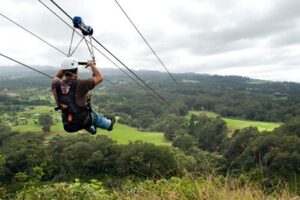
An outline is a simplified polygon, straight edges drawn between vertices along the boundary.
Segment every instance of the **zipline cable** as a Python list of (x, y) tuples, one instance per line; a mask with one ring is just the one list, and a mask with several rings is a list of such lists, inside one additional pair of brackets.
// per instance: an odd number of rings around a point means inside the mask
[[(162, 97), (150, 86), (134, 72), (118, 58), (102, 44), (94, 37), (91, 38), (99, 45), (108, 53), (114, 58), (122, 65), (132, 74), (140, 81), (155, 95), (163, 102), (168, 105), (170, 104)], [(60, 10), (71, 20), (73, 20), (71, 16), (56, 3), (55, 1), (51, 0), (50, 1)]]
[[(0, 52), (0, 56), (1, 56), (10, 60), (23, 66), (27, 68), (43, 75), (53, 80), (55, 78), (41, 71), (29, 66), (30, 65), (27, 65), (8, 56), (1, 53)], [(110, 84), (115, 85), (112, 81), (106, 79), (106, 81)]]
[[(0, 15), (17, 26), (30, 34), (46, 44), (59, 52), (66, 56), (69, 54), (64, 53), (64, 52), (47, 41), (41, 37), (34, 33), (18, 23), (13, 20), (5, 15), (1, 13), (0, 14)], [(119, 69), (124, 73), (130, 78), (132, 79), (132, 77), (127, 74), (127, 72), (122, 69)], [(133, 81), (137, 83), (143, 90), (144, 88), (139, 84), (141, 83), (137, 82), (134, 78)], [(115, 63), (107, 57), (107, 59), (109, 59), (114, 65), (118, 67), (116, 63)], [(106, 56), (106, 55), (102, 53), (99, 49), (95, 49), (98, 51), (103, 55)]]
[(27, 65), (12, 58), (1, 53), (0, 52), (0, 56), (4, 57), (21, 65), (36, 72), (41, 74), (51, 79), (53, 79), (53, 77), (41, 71)]
[(111, 55), (122, 65), (130, 72), (139, 80), (151, 91), (162, 101), (168, 105), (169, 105), (167, 101), (162, 97), (150, 86), (134, 72), (118, 58), (104, 46), (96, 39), (93, 37), (91, 38), (98, 44)]
[(175, 78), (170, 72), (158, 55), (146, 39), (129, 16), (117, 0), (115, 0), (116, 3), (126, 17), (135, 29), (146, 44), (150, 49), (160, 63), (164, 68), (166, 71), (176, 84), (178, 87), (179, 85)]
[(48, 42), (34, 33), (30, 31), (18, 23), (14, 21), (8, 17), (1, 13), (0, 14), (0, 15), (9, 21), (16, 25), (20, 28), (24, 30), (30, 34), (37, 38), (41, 41), (53, 48), (55, 49), (66, 56), (67, 56), (67, 54), (58, 48)]
[[(124, 70), (111, 59), (106, 55), (99, 49), (94, 45), (92, 44), (88, 41), (87, 42), (92, 45), (94, 49), (95, 49), (101, 54), (114, 65), (120, 70), (127, 76), (132, 80), (140, 87), (143, 89), (145, 89), (138, 81), (131, 76)], [(42, 5), (57, 17), (71, 29), (73, 30), (73, 27), (70, 25), (61, 17), (50, 8), (43, 2), (40, 0), (38, 0)], [(75, 33), (81, 36), (81, 33), (76, 30), (75, 29)]]
[[(64, 55), (68, 55), (66, 54), (61, 50), (56, 47), (50, 43), (48, 42), (44, 39), (31, 31), (30, 31), (23, 26), (13, 20), (5, 15), (1, 13), (0, 14), (0, 15), (9, 21), (16, 25), (20, 28), (24, 30), (40, 40), (41, 41)], [(112, 84), (112, 82), (107, 80), (106, 78), (106, 80), (108, 83)], [(6, 56), (6, 58), (10, 59), (11, 58)], [(36, 71), (35, 69), (31, 67), (30, 70), (31, 68), (35, 71)], [(17, 61), (13, 59), (12, 59), (10, 60)], [(5, 55), (1, 55), (4, 57), (5, 57)], [(20, 62), (19, 64), (21, 64)]]
[[(166, 103), (167, 103), (164, 98), (163, 98), (154, 90), (143, 80), (137, 75), (129, 68), (120, 60), (111, 52), (103, 45), (97, 40), (93, 37), (91, 38), (98, 44), (112, 56), (120, 63), (130, 72), (139, 80), (151, 91), (162, 101)], [(55, 1), (51, 0), (50, 1), (60, 10), (72, 21), (73, 19), (67, 12), (58, 5)], [(57, 16), (59, 16), (56, 13), (54, 14)], [(62, 19), (61, 17), (58, 18)], [(42, 1), (40, 0), (39, 0), (40, 2)], [(53, 10), (52, 12), (54, 13)], [(66, 21), (65, 23), (67, 24)]]

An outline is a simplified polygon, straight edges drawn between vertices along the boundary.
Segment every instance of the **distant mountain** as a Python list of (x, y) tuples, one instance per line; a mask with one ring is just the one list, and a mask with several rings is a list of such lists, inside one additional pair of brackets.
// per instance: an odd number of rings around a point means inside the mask
[[(288, 93), (297, 95), (300, 91), (300, 84), (289, 82), (277, 82), (260, 80), (239, 76), (226, 76), (202, 74), (190, 73), (177, 73), (173, 75), (178, 82), (185, 85), (192, 84), (196, 87), (203, 87), (208, 88), (212, 87), (219, 88), (221, 87), (225, 89), (230, 88), (234, 90), (251, 90), (257, 92), (265, 92), (269, 91), (271, 93)], [(49, 87), (49, 78), (31, 70), (18, 66), (0, 66), (0, 89), (9, 88), (28, 87), (37, 86), (42, 87), (44, 86)], [(164, 72), (145, 70), (136, 70), (135, 73), (148, 83), (157, 84), (162, 83), (171, 87), (175, 86), (174, 82), (168, 74)], [(131, 82), (134, 84), (123, 72), (118, 69), (108, 68), (100, 68), (107, 82), (114, 81), (114, 82), (121, 81)], [(58, 67), (48, 66), (33, 66), (37, 69), (54, 77), (58, 70)], [(79, 78), (91, 77), (91, 72), (80, 68)], [(135, 78), (132, 74), (131, 76)]]
[[(0, 79), (7, 79), (25, 77), (29, 77), (36, 76), (40, 75), (38, 73), (26, 68), (19, 65), (14, 65), (16, 66), (0, 66), (0, 71), (1, 71), (0, 75)], [(47, 71), (50, 75), (54, 75), (54, 71), (57, 71), (56, 68), (49, 66), (29, 66), (35, 68), (46, 73)]]

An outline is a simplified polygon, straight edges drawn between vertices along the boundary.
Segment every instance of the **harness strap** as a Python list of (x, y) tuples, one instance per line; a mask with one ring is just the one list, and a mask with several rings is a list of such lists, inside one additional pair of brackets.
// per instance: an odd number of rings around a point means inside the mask
[[(61, 96), (63, 95), (62, 93), (61, 86), (61, 82), (59, 81), (57, 82), (56, 82), (55, 86), (57, 99), (58, 105), (55, 109), (56, 111), (58, 110), (62, 110), (61, 103), (60, 105), (61, 101)], [(68, 93), (69, 94), (71, 94), (72, 98), (73, 104), (76, 104), (77, 106), (76, 101), (76, 97), (75, 99), (76, 93), (76, 88), (77, 82), (75, 79), (75, 82), (74, 80), (70, 86)], [(65, 95), (67, 95), (66, 93)]]
[(61, 110), (60, 101), (61, 96), (62, 94), (61, 89), (61, 85), (60, 81), (57, 81), (55, 85), (56, 92), (57, 102), (58, 103), (57, 107), (53, 108), (55, 109), (55, 111)]

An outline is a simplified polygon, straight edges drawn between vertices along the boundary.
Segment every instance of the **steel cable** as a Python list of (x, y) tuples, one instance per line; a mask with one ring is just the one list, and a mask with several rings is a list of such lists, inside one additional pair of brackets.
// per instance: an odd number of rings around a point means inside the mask
[[(114, 58), (122, 65), (132, 74), (148, 88), (151, 92), (163, 102), (167, 105), (169, 105), (169, 103), (162, 97), (150, 86), (134, 72), (118, 58), (110, 51), (101, 43), (96, 39), (93, 37), (91, 38), (99, 45), (108, 53)], [(49, 0), (60, 10), (71, 20), (72, 20), (72, 17), (63, 9), (54, 1), (53, 0)], [(39, 0), (40, 2), (42, 1), (40, 0)]]
[(164, 68), (171, 78), (175, 82), (178, 87), (179, 85), (175, 78), (170, 72), (158, 55), (146, 39), (129, 16), (123, 8), (119, 3), (117, 0), (115, 0), (116, 3), (126, 17), (135, 29), (146, 44), (150, 49), (160, 63)]

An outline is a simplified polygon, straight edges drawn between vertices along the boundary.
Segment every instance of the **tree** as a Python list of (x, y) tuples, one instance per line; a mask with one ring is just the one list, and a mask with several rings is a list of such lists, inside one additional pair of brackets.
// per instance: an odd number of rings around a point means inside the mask
[(173, 146), (177, 147), (185, 151), (186, 151), (193, 147), (194, 145), (195, 147), (196, 142), (194, 137), (190, 135), (186, 134), (182, 135), (178, 135), (174, 141), (173, 144)]
[(50, 132), (50, 128), (52, 124), (53, 126), (53, 120), (51, 116), (52, 115), (46, 114), (41, 114), (39, 117), (39, 123), (42, 127), (43, 125), (43, 132)]
[(287, 123), (275, 130), (275, 133), (282, 136), (283, 135), (297, 136), (300, 137), (300, 119), (299, 117), (294, 119), (293, 119), (287, 122)]
[(198, 147), (204, 150), (211, 152), (218, 151), (218, 152), (222, 151), (227, 141), (227, 127), (225, 122), (220, 118), (219, 117), (215, 118), (210, 118), (204, 115), (201, 115), (197, 116), (193, 116), (190, 121), (189, 130), (189, 134), (190, 134), (195, 137), (198, 142)]
[(299, 168), (300, 150), (300, 138), (296, 136), (280, 136), (272, 134), (260, 136), (249, 145), (240, 156), (237, 157), (235, 161), (241, 168), (247, 171), (250, 170), (261, 168), (263, 169), (265, 174), (268, 175), (267, 173), (272, 176), (279, 175), (283, 177), (293, 177), (294, 173), (299, 174), (300, 172)]
[(260, 134), (257, 128), (253, 127), (249, 127), (239, 130), (239, 129), (234, 132), (226, 150), (225, 151), (225, 157), (232, 161), (234, 160), (244, 152), (244, 151)]

